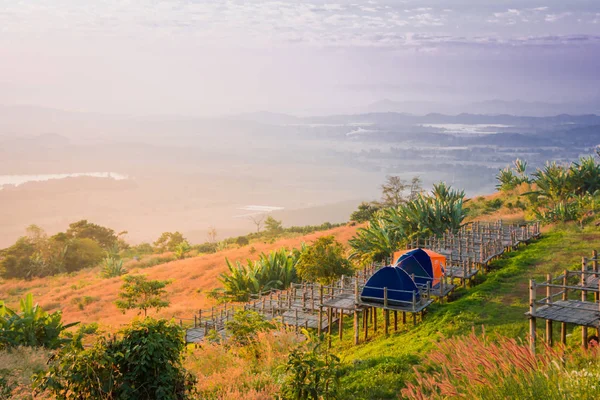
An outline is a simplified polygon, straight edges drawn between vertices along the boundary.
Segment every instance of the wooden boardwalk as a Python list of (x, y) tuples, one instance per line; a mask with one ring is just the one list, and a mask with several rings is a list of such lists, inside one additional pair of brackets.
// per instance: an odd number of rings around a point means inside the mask
[[(591, 258), (582, 257), (581, 271), (572, 271), (564, 270), (563, 274), (554, 278), (550, 275), (546, 275), (546, 280), (542, 282), (530, 281), (530, 305), (529, 310), (526, 314), (530, 321), (530, 346), (533, 352), (536, 347), (537, 332), (536, 319), (543, 319), (546, 323), (546, 341), (549, 345), (553, 345), (553, 323), (558, 321), (561, 325), (560, 339), (562, 343), (566, 345), (567, 324), (582, 326), (582, 345), (585, 349), (588, 345), (588, 328), (595, 328), (598, 336), (600, 336), (600, 271), (598, 267), (598, 259), (597, 252), (593, 251)], [(538, 292), (540, 288), (544, 293), (545, 297), (538, 299)]]
[(327, 286), (305, 283), (292, 285), (289, 289), (272, 291), (244, 304), (226, 304), (206, 310), (201, 310), (191, 319), (179, 319), (188, 326), (186, 340), (191, 343), (200, 342), (213, 330), (219, 335), (224, 336), (226, 323), (231, 320), (236, 310), (254, 310), (269, 319), (276, 319), (289, 326), (300, 328), (311, 328), (331, 333), (332, 328), (336, 323), (341, 326), (345, 314), (354, 316), (355, 342), (358, 343), (359, 313), (363, 313), (363, 326), (366, 338), (369, 321), (377, 327), (375, 308), (384, 309), (384, 328), (387, 333), (390, 311), (394, 313), (394, 327), (397, 328), (398, 311), (402, 313), (402, 321), (406, 322), (406, 314), (412, 314), (415, 324), (419, 313), (422, 319), (424, 310), (437, 298), (441, 301), (452, 293), (456, 286), (456, 281), (464, 286), (486, 267), (492, 261), (506, 251), (528, 242), (539, 236), (539, 224), (517, 225), (497, 221), (492, 223), (475, 223), (467, 224), (457, 232), (409, 244), (406, 248), (424, 247), (445, 255), (447, 259), (445, 274), (440, 285), (433, 288), (419, 287), (411, 302), (393, 304), (362, 301), (359, 296), (368, 279), (384, 264), (376, 264), (369, 266), (352, 277), (343, 277), (333, 285)]

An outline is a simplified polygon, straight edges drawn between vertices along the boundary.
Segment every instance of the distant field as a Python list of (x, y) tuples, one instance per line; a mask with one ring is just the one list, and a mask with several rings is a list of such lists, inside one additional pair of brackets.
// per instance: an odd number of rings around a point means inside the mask
[[(256, 242), (248, 246), (167, 263), (144, 269), (134, 268), (135, 262), (127, 264), (131, 273), (147, 274), (150, 279), (174, 279), (168, 289), (171, 306), (159, 312), (159, 316), (167, 318), (174, 316), (193, 317), (193, 313), (199, 309), (214, 304), (214, 300), (207, 298), (207, 291), (219, 286), (218, 275), (226, 270), (225, 258), (236, 260), (256, 259), (260, 253), (283, 247), (292, 248), (299, 247), (302, 242), (310, 242), (323, 235), (334, 235), (336, 239), (345, 244), (354, 234), (357, 227), (344, 226), (323, 231), (293, 238), (281, 239), (271, 244)], [(0, 297), (10, 304), (15, 304), (28, 292), (32, 292), (36, 301), (49, 310), (61, 309), (66, 322), (79, 321), (86, 323), (96, 322), (109, 329), (129, 322), (135, 316), (135, 312), (121, 313), (114, 304), (121, 282), (121, 278), (104, 279), (99, 276), (99, 269), (95, 268), (70, 275), (61, 275), (31, 280), (32, 281), (10, 280), (0, 282)], [(253, 255), (249, 250), (253, 247), (257, 250)]]

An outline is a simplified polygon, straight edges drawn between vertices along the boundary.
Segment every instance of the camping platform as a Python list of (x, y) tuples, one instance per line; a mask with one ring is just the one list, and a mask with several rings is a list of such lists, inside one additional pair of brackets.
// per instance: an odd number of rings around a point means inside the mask
[(446, 284), (442, 285), (438, 285), (435, 287), (430, 289), (429, 294), (433, 297), (442, 298), (447, 296), (453, 292), (453, 291), (456, 287), (456, 285), (452, 284)]
[(332, 298), (328, 300), (324, 301), (322, 305), (327, 308), (332, 308), (351, 311), (355, 310), (358, 306), (356, 302), (356, 295), (353, 293), (341, 293)]

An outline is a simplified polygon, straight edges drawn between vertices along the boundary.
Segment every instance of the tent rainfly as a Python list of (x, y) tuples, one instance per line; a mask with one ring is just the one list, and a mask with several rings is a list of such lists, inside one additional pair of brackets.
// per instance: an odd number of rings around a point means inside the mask
[(395, 263), (395, 267), (402, 269), (410, 276), (414, 276), (414, 280), (417, 285), (426, 286), (428, 282), (432, 288), (438, 286), (444, 273), (445, 257), (437, 253), (419, 248), (402, 253), (398, 252), (393, 256), (399, 255)]
[(387, 266), (380, 269), (369, 278), (362, 290), (361, 295), (361, 301), (369, 303), (384, 303), (384, 288), (387, 288), (387, 297), (389, 305), (405, 305), (413, 302), (413, 292), (416, 292), (416, 301), (420, 301), (420, 295), (417, 287), (414, 281), (406, 272), (399, 268)]

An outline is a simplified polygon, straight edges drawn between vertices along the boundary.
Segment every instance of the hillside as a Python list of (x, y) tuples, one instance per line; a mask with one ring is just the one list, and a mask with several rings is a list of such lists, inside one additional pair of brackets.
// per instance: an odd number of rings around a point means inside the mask
[[(344, 341), (340, 343), (334, 335), (333, 345), (343, 361), (354, 367), (347, 369), (342, 386), (345, 391), (343, 398), (356, 399), (396, 399), (400, 391), (414, 376), (413, 366), (418, 365), (437, 344), (452, 336), (465, 335), (474, 330), (480, 334), (484, 329), (488, 337), (503, 335), (525, 341), (528, 333), (528, 320), (524, 315), (528, 308), (528, 280), (532, 278), (541, 280), (548, 273), (558, 275), (565, 269), (579, 269), (582, 256), (590, 256), (593, 249), (600, 249), (600, 228), (589, 227), (582, 231), (572, 226), (561, 226), (546, 230), (539, 240), (514, 252), (508, 253), (493, 264), (490, 273), (479, 276), (477, 284), (471, 288), (457, 290), (449, 304), (436, 304), (430, 308), (423, 322), (413, 328), (412, 323), (400, 327), (397, 333), (392, 332), (386, 339), (380, 329), (378, 333), (370, 332), (371, 337), (368, 342), (354, 347), (351, 342), (351, 321), (347, 321)], [(569, 326), (567, 339), (569, 345), (577, 348), (580, 343), (580, 329)], [(542, 329), (544, 321), (538, 321), (538, 329)], [(556, 342), (560, 333), (555, 329), (554, 333)], [(457, 353), (457, 357), (466, 356)]]
[[(299, 247), (302, 242), (310, 242), (321, 236), (331, 235), (344, 244), (355, 234), (357, 226), (343, 226), (329, 230), (296, 237), (278, 240), (273, 243), (252, 242), (252, 245), (170, 262), (143, 269), (135, 268), (135, 261), (125, 264), (131, 272), (145, 274), (152, 279), (172, 279), (173, 283), (169, 287), (171, 306), (160, 311), (159, 316), (169, 318), (173, 316), (191, 317), (198, 309), (213, 305), (215, 301), (207, 297), (207, 291), (220, 286), (217, 277), (227, 269), (225, 259), (236, 260), (256, 259), (260, 253), (284, 247), (291, 248)], [(122, 282), (120, 278), (105, 279), (99, 276), (99, 268), (94, 268), (73, 273), (35, 279), (28, 281), (12, 279), (0, 282), (0, 298), (5, 300), (9, 305), (17, 304), (20, 298), (26, 293), (33, 292), (34, 298), (46, 309), (51, 310), (62, 309), (65, 321), (80, 321), (84, 323), (96, 322), (103, 326), (116, 326), (130, 322), (136, 313), (132, 312), (123, 314), (113, 305)], [(256, 251), (250, 252), (253, 247)]]

